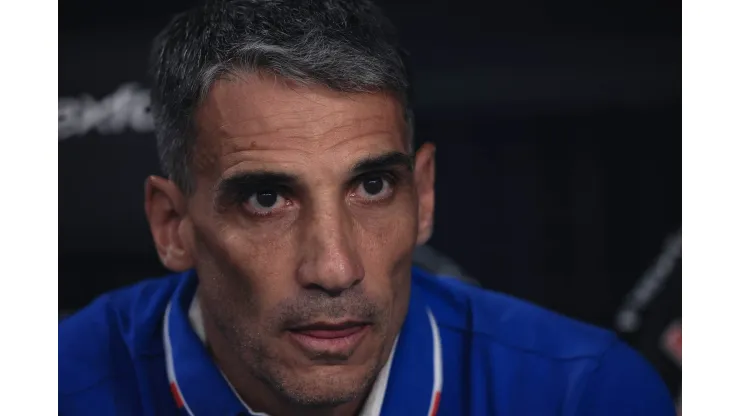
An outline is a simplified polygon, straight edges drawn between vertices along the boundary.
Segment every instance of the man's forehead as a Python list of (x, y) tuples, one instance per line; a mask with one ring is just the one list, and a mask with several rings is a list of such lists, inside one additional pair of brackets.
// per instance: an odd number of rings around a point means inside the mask
[(399, 102), (390, 94), (382, 92), (374, 93), (347, 93), (335, 91), (319, 86), (301, 86), (275, 77), (248, 75), (242, 77), (217, 80), (210, 90), (197, 115), (199, 135), (207, 139), (251, 136), (255, 141), (262, 136), (269, 136), (273, 139), (295, 138), (320, 139), (331, 133), (355, 131), (360, 134), (367, 130), (382, 129), (403, 137), (404, 129), (403, 112)]
[(294, 152), (294, 156), (301, 153), (316, 155), (329, 152), (352, 153), (379, 153), (392, 150), (406, 150), (405, 125), (401, 104), (390, 94), (383, 93), (367, 94), (356, 94), (336, 92), (322, 87), (309, 87), (293, 85), (265, 77), (248, 76), (239, 78), (220, 80), (215, 83), (201, 107), (197, 116), (199, 136), (194, 159), (196, 169), (201, 169), (214, 163), (220, 164), (221, 171), (235, 164), (252, 160), (267, 162), (272, 158), (279, 158), (278, 153)]

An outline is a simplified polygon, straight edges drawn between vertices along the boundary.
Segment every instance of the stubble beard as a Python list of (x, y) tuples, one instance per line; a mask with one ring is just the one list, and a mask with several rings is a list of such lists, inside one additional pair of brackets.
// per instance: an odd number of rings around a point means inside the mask
[(235, 344), (240, 345), (238, 355), (244, 367), (250, 374), (251, 378), (258, 380), (285, 402), (293, 407), (301, 407), (317, 409), (324, 408), (331, 408), (354, 401), (361, 398), (368, 393), (385, 363), (381, 360), (384, 355), (381, 350), (372, 358), (374, 362), (363, 374), (346, 376), (342, 374), (342, 364), (331, 365), (337, 369), (326, 376), (315, 376), (301, 375), (287, 369), (285, 363), (255, 336), (250, 336), (239, 330), (244, 336)]
[[(273, 321), (264, 323), (265, 328), (250, 325), (244, 326), (242, 322), (245, 310), (240, 313), (227, 313), (226, 319), (216, 319), (214, 323), (218, 330), (234, 352), (243, 369), (249, 373), (249, 378), (258, 381), (280, 398), (282, 403), (295, 407), (316, 409), (331, 408), (354, 401), (367, 394), (385, 363), (382, 358), (386, 355), (388, 322), (390, 315), (383, 313), (375, 322), (378, 327), (373, 329), (382, 335), (381, 350), (377, 351), (371, 359), (373, 363), (361, 375), (353, 371), (348, 374), (343, 373), (344, 364), (334, 361), (331, 366), (326, 365), (328, 374), (321, 376), (296, 373), (285, 359), (278, 354), (279, 349), (271, 348), (267, 340), (273, 340), (282, 319), (278, 317)], [(321, 365), (322, 357), (304, 357)], [(339, 315), (341, 307), (333, 311), (329, 311), (329, 315)], [(383, 308), (372, 308), (376, 313)], [(367, 314), (372, 314), (368, 309)]]

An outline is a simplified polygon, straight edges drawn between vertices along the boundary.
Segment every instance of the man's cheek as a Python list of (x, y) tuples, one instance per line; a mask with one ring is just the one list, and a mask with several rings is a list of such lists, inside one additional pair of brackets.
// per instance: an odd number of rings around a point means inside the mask
[(284, 265), (292, 259), (295, 245), (293, 230), (274, 229), (269, 231), (264, 229), (256, 230), (245, 228), (235, 228), (224, 234), (224, 249), (228, 254), (228, 261), (245, 272), (264, 272), (263, 268)]
[(390, 218), (388, 223), (386, 224), (379, 237), (383, 242), (384, 246), (384, 250), (388, 252), (388, 256), (403, 257), (407, 254), (407, 249), (415, 245), (416, 226), (415, 217), (406, 212), (402, 212)]
[(386, 207), (373, 209), (368, 212), (364, 212), (356, 216), (356, 220), (359, 224), (359, 228), (374, 238), (376, 242), (385, 245), (391, 244), (391, 248), (397, 244), (405, 244), (406, 240), (414, 236), (416, 232), (416, 216), (412, 204), (407, 203), (399, 204), (401, 203)]
[(408, 279), (404, 278), (411, 264), (412, 253), (415, 246), (415, 239), (414, 226), (412, 219), (406, 218), (396, 218), (383, 223), (382, 225), (371, 228), (365, 237), (365, 244), (362, 248), (362, 254), (367, 274), (371, 276), (375, 276), (380, 280), (373, 283), (377, 286), (377, 290), (388, 291), (395, 293), (399, 291)]
[(396, 223), (383, 222), (373, 225), (360, 231), (357, 236), (358, 243), (357, 248), (358, 254), (363, 260), (363, 265), (366, 271), (375, 274), (379, 273), (384, 274), (388, 274), (392, 269), (394, 264), (399, 261), (399, 257), (403, 257), (404, 247), (410, 244), (406, 241), (410, 239), (404, 235), (409, 233), (399, 232), (400, 225)]

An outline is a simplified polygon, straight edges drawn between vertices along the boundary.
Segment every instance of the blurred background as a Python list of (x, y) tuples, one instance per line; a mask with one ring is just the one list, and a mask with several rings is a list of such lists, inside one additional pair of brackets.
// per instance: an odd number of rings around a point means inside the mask
[[(658, 0), (563, 0), (475, 1), (471, 0), (410, 2), (379, 1), (399, 30), (410, 57), (415, 86), (417, 140), (436, 142), (438, 170), (436, 227), (429, 249), (420, 254), (419, 261), (458, 272), (486, 287), (522, 298), (578, 319), (615, 330), (654, 363), (680, 402), (681, 318), (681, 2)], [(81, 308), (101, 292), (166, 273), (157, 260), (143, 212), (143, 186), (146, 175), (159, 172), (150, 116), (146, 66), (150, 41), (174, 14), (197, 2), (190, 0), (129, 1), (116, 3), (66, 0), (59, 6), (59, 316)]]

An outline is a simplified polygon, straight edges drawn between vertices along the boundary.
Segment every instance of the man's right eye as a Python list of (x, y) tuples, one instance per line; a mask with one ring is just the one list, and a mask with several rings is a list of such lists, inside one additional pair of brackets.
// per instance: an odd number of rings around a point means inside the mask
[(245, 203), (246, 209), (252, 214), (260, 216), (270, 215), (289, 205), (289, 201), (278, 192), (274, 190), (264, 190), (253, 193)]

